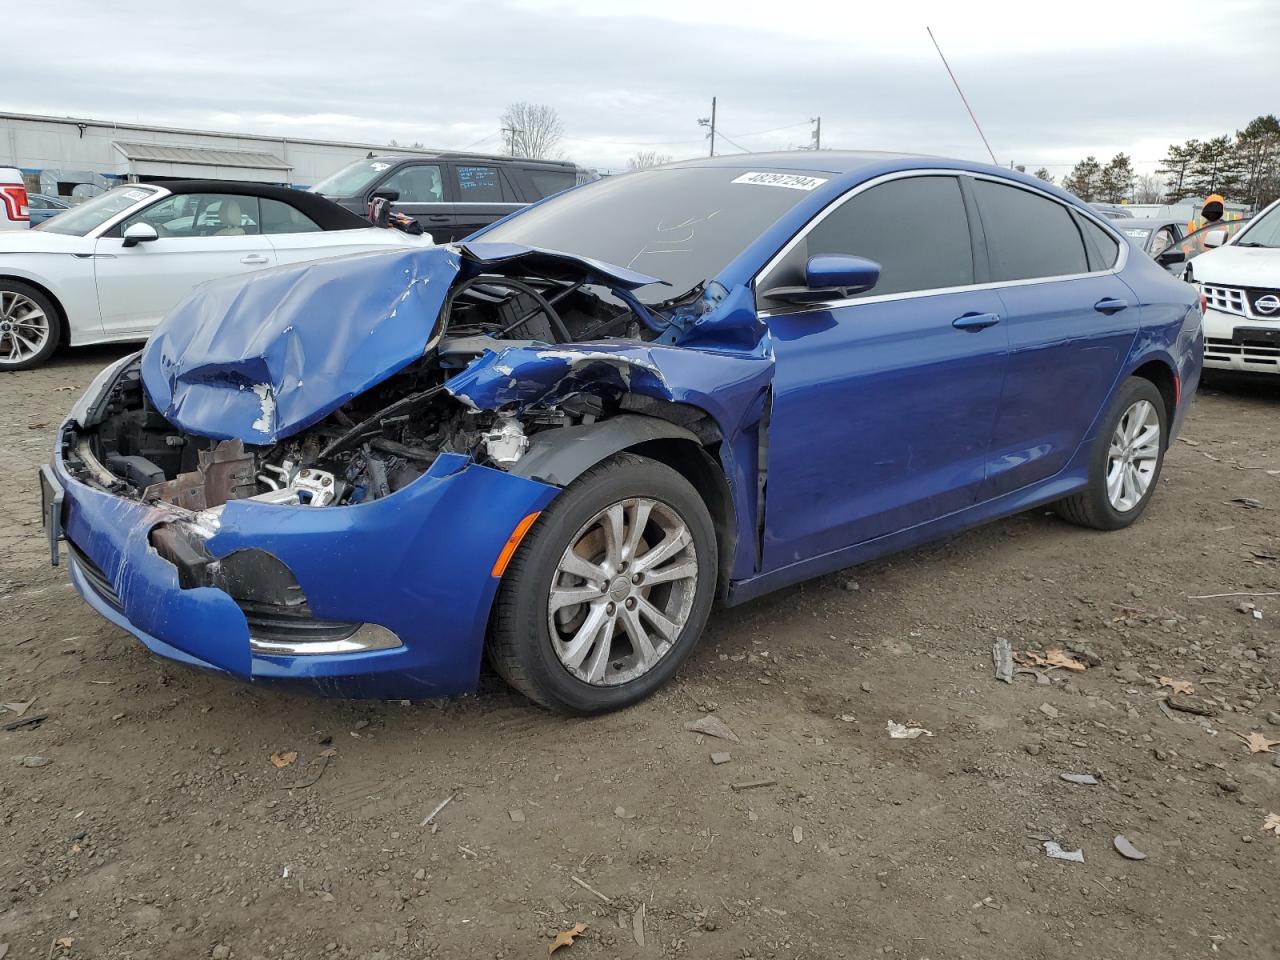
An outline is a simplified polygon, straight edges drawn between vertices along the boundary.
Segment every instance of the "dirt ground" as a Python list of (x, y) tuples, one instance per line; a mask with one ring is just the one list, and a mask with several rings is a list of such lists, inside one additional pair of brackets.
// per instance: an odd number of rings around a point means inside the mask
[[(0, 957), (15, 958), (543, 958), (557, 932), (585, 922), (587, 932), (557, 958), (1017, 958), (1277, 957), (1280, 953), (1280, 835), (1262, 826), (1280, 807), (1280, 754), (1250, 753), (1242, 734), (1280, 739), (1280, 595), (1239, 598), (1195, 599), (1205, 594), (1280, 590), (1280, 387), (1232, 385), (1201, 392), (1147, 517), (1130, 530), (1106, 535), (1067, 526), (1040, 509), (942, 543), (714, 614), (708, 634), (674, 683), (643, 706), (601, 720), (571, 721), (537, 710), (487, 676), (478, 697), (440, 703), (325, 701), (272, 692), (160, 661), (82, 604), (48, 557), (39, 522), (37, 467), (49, 451), (53, 426), (93, 374), (121, 350), (72, 351), (47, 368), (0, 379), (6, 425), (0, 428), (0, 584), (6, 621), (0, 635), (0, 701), (47, 720), (0, 735)], [(991, 644), (999, 636), (1021, 651), (1074, 650), (1093, 667), (993, 679)], [(1195, 685), (1181, 700), (1211, 716), (1162, 709), (1159, 676)], [(683, 728), (709, 711), (726, 721), (742, 742), (708, 739)], [(926, 726), (934, 736), (890, 739), (889, 720)], [(1083, 863), (1048, 858), (1045, 840), (1083, 852)], [(1112, 846), (1119, 833), (1147, 857), (1125, 860)], [(1061, 774), (1094, 774), (1096, 786), (1063, 781)], [(270, 756), (296, 752), (297, 760), (278, 770)]]

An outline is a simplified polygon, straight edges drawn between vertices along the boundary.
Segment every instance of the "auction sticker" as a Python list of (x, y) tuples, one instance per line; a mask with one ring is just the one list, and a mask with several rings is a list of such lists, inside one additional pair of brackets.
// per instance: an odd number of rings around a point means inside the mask
[(809, 191), (814, 189), (827, 182), (827, 178), (822, 178), (804, 175), (767, 172), (749, 172), (741, 175), (730, 182), (758, 185), (772, 186)]

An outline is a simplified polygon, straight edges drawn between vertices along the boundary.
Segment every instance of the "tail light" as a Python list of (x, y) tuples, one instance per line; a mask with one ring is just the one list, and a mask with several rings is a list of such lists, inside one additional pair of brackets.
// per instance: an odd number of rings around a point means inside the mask
[(3, 202), (8, 219), (12, 221), (29, 221), (29, 200), (26, 188), (23, 184), (2, 184), (0, 188), (0, 202)]

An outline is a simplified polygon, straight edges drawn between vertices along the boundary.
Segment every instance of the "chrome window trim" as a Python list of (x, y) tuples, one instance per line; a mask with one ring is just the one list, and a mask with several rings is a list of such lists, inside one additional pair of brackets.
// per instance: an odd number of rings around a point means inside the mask
[[(1130, 244), (1105, 222), (1105, 218), (1066, 203), (1057, 197), (1035, 187), (994, 175), (954, 169), (928, 168), (893, 172), (856, 185), (835, 199), (804, 225), (753, 277), (752, 286), (758, 293), (761, 280), (771, 271), (826, 217), (864, 191), (893, 180), (931, 176), (966, 177), (985, 180), (1031, 192), (1055, 203), (1069, 212), (1075, 211), (1102, 228), (1119, 245), (1115, 263), (1108, 269), (1074, 274), (1032, 278), (902, 292), (877, 296), (845, 298), (817, 303), (792, 310), (758, 310), (758, 317), (789, 316), (861, 304), (870, 304), (943, 295), (966, 291), (994, 290), (1009, 287), (1062, 282), (1121, 273), (1127, 264)], [(1087, 243), (1082, 235), (1082, 243)]]

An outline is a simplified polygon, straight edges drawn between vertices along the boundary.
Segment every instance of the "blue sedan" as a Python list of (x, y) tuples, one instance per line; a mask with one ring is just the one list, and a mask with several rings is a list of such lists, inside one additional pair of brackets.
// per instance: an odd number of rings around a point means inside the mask
[(283, 683), (337, 696), (428, 697), (474, 690), (485, 651), (499, 673), (538, 704), (585, 715), (629, 706), (671, 678), (699, 639), (711, 610), (1043, 504), (1075, 524), (1116, 531), (1142, 516), (1199, 380), (1203, 338), (1197, 294), (1133, 248), (1089, 206), (1036, 179), (986, 165), (905, 155), (827, 152), (749, 155), (683, 163), (588, 184), (520, 211), (456, 245), (368, 254), (285, 267), (203, 286), (165, 319), (143, 351), (103, 371), (61, 427), (52, 463), (41, 471), (53, 562), (67, 540), (72, 583), (92, 607), (163, 656), (253, 681)]

